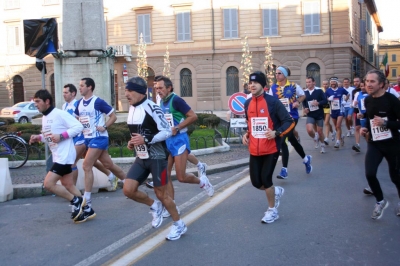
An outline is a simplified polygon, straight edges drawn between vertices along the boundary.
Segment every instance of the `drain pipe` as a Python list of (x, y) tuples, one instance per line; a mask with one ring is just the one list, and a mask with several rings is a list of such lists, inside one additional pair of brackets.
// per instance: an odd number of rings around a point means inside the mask
[(328, 1), (328, 5), (329, 21), (329, 41), (331, 45), (332, 43), (332, 1), (330, 0), (326, 0)]
[[(211, 58), (212, 70), (214, 69), (214, 65), (215, 47), (215, 22), (214, 13), (213, 0), (211, 0), (211, 7), (212, 25), (212, 53)], [(213, 109), (215, 112), (215, 99), (214, 94), (215, 84), (214, 71), (212, 71), (212, 95)]]

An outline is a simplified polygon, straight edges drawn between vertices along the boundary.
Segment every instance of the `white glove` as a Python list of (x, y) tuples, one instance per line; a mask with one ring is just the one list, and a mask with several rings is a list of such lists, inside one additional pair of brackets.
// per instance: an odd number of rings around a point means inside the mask
[(333, 95), (329, 97), (328, 100), (329, 101), (333, 101), (334, 97)]

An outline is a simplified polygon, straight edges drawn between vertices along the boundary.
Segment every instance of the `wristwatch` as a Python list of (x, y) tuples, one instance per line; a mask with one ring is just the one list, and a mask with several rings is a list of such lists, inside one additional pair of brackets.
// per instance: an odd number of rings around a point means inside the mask
[(275, 136), (277, 137), (281, 135), (283, 133), (277, 130), (275, 132)]
[(107, 126), (105, 125), (102, 127), (106, 130), (107, 130)]
[(145, 144), (148, 144), (149, 141), (145, 136), (144, 139)]
[(179, 133), (179, 129), (180, 130), (178, 126), (176, 126), (175, 129), (177, 133)]

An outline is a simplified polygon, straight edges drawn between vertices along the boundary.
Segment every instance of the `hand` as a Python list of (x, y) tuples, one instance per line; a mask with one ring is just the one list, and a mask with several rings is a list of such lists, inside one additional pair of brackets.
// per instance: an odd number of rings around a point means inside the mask
[(175, 126), (171, 128), (172, 134), (172, 136), (174, 136), (178, 134), (178, 130), (176, 128), (179, 126)]
[(333, 101), (334, 97), (333, 95), (329, 97), (328, 96), (328, 101)]
[(311, 104), (313, 106), (318, 106), (319, 104), (317, 100), (313, 100)]
[(132, 141), (130, 140), (129, 139), (127, 146), (127, 147), (129, 150), (133, 150), (134, 149), (134, 145)]
[(304, 113), (307, 114), (310, 112), (309, 109), (310, 108), (304, 108)]
[(242, 142), (244, 145), (248, 145), (248, 133), (247, 133), (245, 134), (244, 134), (242, 138)]
[(362, 113), (358, 113), (357, 116), (358, 119), (360, 119), (364, 118), (364, 115)]
[(366, 137), (367, 132), (368, 134), (368, 129), (364, 127), (363, 126), (360, 130), (360, 135)]
[(41, 140), (41, 139), (40, 135), (31, 135), (29, 142), (29, 145), (33, 144), (31, 143), (40, 142)]
[(130, 142), (134, 145), (138, 145), (145, 144), (144, 137), (141, 135), (136, 133), (132, 133), (131, 136), (131, 138)]
[(100, 132), (105, 132), (106, 130), (107, 129), (102, 126), (96, 126), (96, 130)]
[(52, 142), (57, 143), (59, 143), (61, 141), (61, 137), (60, 134), (52, 134), (51, 138), (52, 140)]
[(383, 126), (385, 120), (383, 118), (376, 116), (374, 116), (374, 119), (372, 121), (372, 125), (375, 126)]
[(276, 132), (271, 130), (272, 129), (267, 129), (266, 134), (267, 139), (270, 140), (275, 138), (276, 136)]
[(299, 106), (299, 102), (295, 101), (297, 102), (295, 102), (292, 104), (292, 108), (298, 108)]
[(353, 106), (356, 107), (358, 106), (358, 101), (356, 100), (353, 101)]

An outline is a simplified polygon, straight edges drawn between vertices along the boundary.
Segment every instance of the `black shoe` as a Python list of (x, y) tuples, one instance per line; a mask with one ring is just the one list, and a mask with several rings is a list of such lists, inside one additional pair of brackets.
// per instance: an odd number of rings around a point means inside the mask
[(71, 219), (75, 220), (82, 214), (82, 210), (83, 208), (86, 204), (86, 199), (82, 197), (78, 197), (78, 201), (79, 202), (71, 204), (74, 206), (74, 210), (71, 215)]
[(367, 195), (374, 195), (373, 191), (368, 187), (366, 188), (364, 188), (363, 193)]
[(92, 208), (87, 205), (83, 207), (83, 210), (80, 216), (77, 217), (74, 222), (77, 223), (82, 223), (86, 221), (87, 220), (93, 219), (96, 215), (96, 214)]
[(359, 146), (357, 145), (353, 145), (352, 147), (352, 151), (353, 150), (357, 152), (360, 152), (361, 151)]

